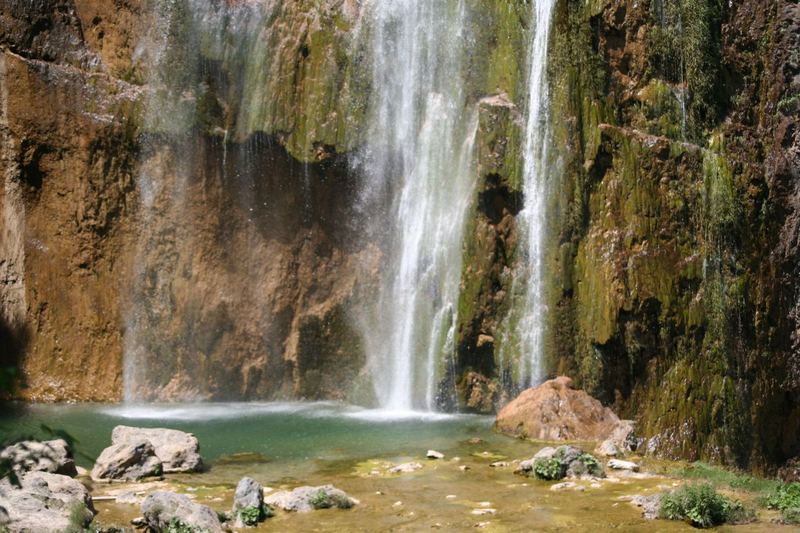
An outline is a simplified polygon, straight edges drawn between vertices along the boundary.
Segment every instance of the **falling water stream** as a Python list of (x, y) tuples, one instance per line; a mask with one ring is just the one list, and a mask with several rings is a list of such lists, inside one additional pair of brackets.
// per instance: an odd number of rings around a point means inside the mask
[(516, 352), (518, 361), (516, 381), (518, 386), (536, 385), (543, 380), (544, 374), (542, 359), (546, 307), (544, 297), (544, 250), (547, 221), (547, 204), (549, 185), (550, 132), (549, 95), (547, 76), (548, 47), (553, 9), (556, 0), (536, 0), (533, 5), (531, 42), (529, 56), (527, 115), (525, 137), (523, 171), (525, 204), (518, 218), (523, 236), (521, 243), (523, 263), (515, 274), (514, 285), (524, 284), (523, 296), (515, 303), (510, 320), (513, 330), (501, 348), (501, 360), (509, 361), (514, 359), (512, 353)]
[(465, 214), (469, 205), (474, 178), (470, 168), (473, 142), (477, 123), (474, 111), (466, 103), (463, 71), (471, 42), (467, 31), (468, 13), (465, 2), (378, 1), (369, 4), (367, 25), (372, 51), (372, 93), (368, 143), (357, 161), (367, 175), (371, 191), (388, 190), (392, 201), (385, 220), (380, 220), (387, 251), (377, 300), (361, 319), (378, 401), (382, 407), (395, 410), (435, 408), (435, 392), (444, 358), (452, 351), (461, 266), (461, 245)]

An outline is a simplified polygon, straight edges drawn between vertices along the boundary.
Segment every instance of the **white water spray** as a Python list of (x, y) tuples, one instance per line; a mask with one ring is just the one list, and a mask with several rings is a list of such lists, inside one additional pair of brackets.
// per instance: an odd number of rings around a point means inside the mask
[(382, 229), (387, 251), (378, 299), (362, 321), (377, 399), (382, 407), (397, 410), (435, 408), (435, 394), (445, 357), (454, 350), (453, 342), (461, 267), (461, 246), (465, 215), (475, 180), (471, 168), (472, 147), (477, 123), (474, 111), (468, 108), (464, 91), (464, 67), (471, 41), (467, 31), (468, 13), (464, 2), (421, 2), (417, 0), (375, 0), (366, 7), (372, 62), (373, 91), (369, 121), (369, 140), (358, 164), (368, 176), (369, 194), (380, 195), (389, 190), (392, 201)]

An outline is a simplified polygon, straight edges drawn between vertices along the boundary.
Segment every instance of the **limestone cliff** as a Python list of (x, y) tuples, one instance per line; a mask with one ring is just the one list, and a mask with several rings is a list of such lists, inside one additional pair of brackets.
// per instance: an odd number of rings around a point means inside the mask
[[(371, 92), (362, 1), (250, 1), (173, 2), (126, 0), (10, 0), (0, 5), (0, 135), (2, 240), (0, 244), (0, 367), (20, 369), (25, 399), (121, 399), (124, 381), (130, 398), (211, 399), (334, 398), (369, 403), (364, 350), (351, 313), (370, 298), (384, 249), (364, 223), (360, 173), (350, 159), (368, 135), (364, 125)], [(670, 456), (702, 457), (766, 469), (800, 453), (800, 241), (800, 12), (795, 1), (561, 0), (557, 4), (549, 63), (554, 154), (547, 265), (548, 372), (567, 375), (627, 418), (636, 418), (652, 452)], [(490, 412), (516, 392), (512, 360), (499, 356), (513, 297), (513, 269), (520, 260), (518, 215), (524, 203), (521, 163), (530, 8), (525, 0), (469, 2), (471, 50), (465, 100), (478, 111), (474, 164), (478, 180), (466, 226), (454, 356), (447, 359), (437, 401), (443, 408)]]

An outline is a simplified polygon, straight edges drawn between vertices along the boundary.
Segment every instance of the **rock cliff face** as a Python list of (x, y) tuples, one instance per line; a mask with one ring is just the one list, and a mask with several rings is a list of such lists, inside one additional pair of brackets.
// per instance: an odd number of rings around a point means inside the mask
[[(276, 2), (142, 2), (135, 0), (11, 0), (0, 6), (0, 312), (0, 368), (21, 370), (19, 395), (36, 400), (149, 398), (332, 398), (371, 402), (363, 346), (352, 313), (371, 297), (384, 249), (365, 223), (359, 172), (350, 157), (364, 141), (371, 91), (362, 3), (351, 0)], [(564, 374), (626, 418), (636, 418), (652, 452), (767, 468), (800, 454), (800, 175), (800, 9), (795, 2), (668, 0), (561, 0), (556, 8), (549, 66), (554, 155), (547, 265), (547, 368), (551, 375)], [(448, 358), (438, 397), (443, 408), (491, 412), (516, 393), (512, 360), (499, 357), (520, 253), (518, 215), (524, 204), (521, 164), (530, 5), (523, 0), (472, 4), (470, 82), (464, 89), (479, 113), (474, 164), (478, 180), (466, 227), (454, 357)]]

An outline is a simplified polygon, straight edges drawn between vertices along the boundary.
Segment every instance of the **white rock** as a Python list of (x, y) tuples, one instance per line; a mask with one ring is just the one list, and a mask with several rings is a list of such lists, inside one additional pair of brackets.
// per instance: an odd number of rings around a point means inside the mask
[(640, 468), (638, 464), (630, 461), (626, 461), (618, 459), (610, 459), (607, 464), (609, 468), (616, 470), (625, 470), (634, 472), (638, 472)]
[(442, 459), (445, 457), (444, 454), (434, 450), (428, 450), (425, 456), (429, 459)]
[(472, 515), (492, 515), (496, 514), (496, 509), (490, 508), (482, 508), (478, 509), (473, 509), (471, 512)]
[(112, 444), (142, 440), (147, 440), (152, 444), (156, 455), (161, 461), (165, 473), (198, 471), (202, 469), (202, 459), (199, 453), (199, 442), (193, 434), (173, 429), (155, 428), (141, 428), (125, 426), (116, 426), (112, 432)]
[(388, 470), (389, 473), (408, 473), (413, 472), (422, 468), (421, 463), (411, 462), (396, 465)]

